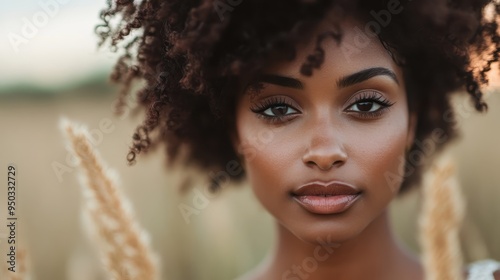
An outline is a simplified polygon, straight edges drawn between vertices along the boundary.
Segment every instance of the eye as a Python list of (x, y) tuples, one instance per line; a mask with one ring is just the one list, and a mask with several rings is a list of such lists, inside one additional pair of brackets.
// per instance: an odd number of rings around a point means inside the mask
[(275, 104), (277, 105), (273, 105), (266, 109), (262, 112), (261, 113), (269, 117), (283, 117), (287, 115), (298, 113), (298, 111), (291, 107), (285, 104)]
[(374, 101), (362, 101), (357, 103), (356, 103), (349, 107), (348, 109), (349, 111), (360, 112), (374, 112), (380, 110), (382, 107), (382, 105)]
[(387, 99), (383, 97), (380, 93), (370, 91), (366, 92), (363, 92), (359, 94), (351, 105), (345, 109), (346, 112), (355, 114), (362, 118), (374, 118), (378, 117), (384, 113), (384, 111), (394, 104), (394, 102), (392, 103)]
[(258, 115), (256, 116), (263, 118), (267, 121), (274, 122), (282, 122), (288, 117), (300, 113), (292, 104), (283, 97), (274, 97), (264, 100), (262, 103), (254, 105), (250, 110)]

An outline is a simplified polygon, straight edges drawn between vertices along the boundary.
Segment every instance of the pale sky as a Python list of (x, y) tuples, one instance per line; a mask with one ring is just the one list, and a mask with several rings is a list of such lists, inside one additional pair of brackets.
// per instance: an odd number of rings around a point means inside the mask
[[(97, 50), (98, 39), (93, 30), (94, 26), (99, 22), (98, 16), (100, 10), (106, 6), (106, 0), (24, 0), (18, 1), (0, 0), (0, 86), (22, 82), (48, 86), (68, 83), (76, 79), (83, 78), (96, 71), (110, 69), (116, 59), (116, 55), (110, 52), (105, 48)], [(54, 3), (47, 9), (42, 8), (42, 3)], [(31, 25), (38, 30), (34, 31), (28, 27)]]

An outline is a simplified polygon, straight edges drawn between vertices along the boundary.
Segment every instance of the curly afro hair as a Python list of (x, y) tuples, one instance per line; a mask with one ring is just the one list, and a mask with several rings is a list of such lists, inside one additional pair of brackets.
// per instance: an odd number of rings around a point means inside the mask
[[(480, 86), (488, 84), (487, 73), (499, 58), (500, 46), (499, 25), (500, 3), (496, 1), (478, 0), (358, 0), (171, 0), (167, 1), (155, 0), (108, 0), (108, 7), (101, 12), (102, 23), (95, 28), (101, 40), (99, 46), (107, 44), (115, 51), (123, 51), (111, 75), (111, 80), (123, 85), (117, 105), (118, 110), (124, 106), (126, 97), (131, 94), (133, 81), (143, 81), (139, 90), (135, 92), (139, 104), (145, 108), (146, 117), (133, 135), (133, 140), (127, 159), (131, 163), (135, 162), (137, 155), (147, 151), (158, 144), (166, 144), (168, 164), (182, 160), (182, 164), (191, 164), (207, 171), (224, 169), (227, 163), (240, 157), (230, 142), (230, 131), (234, 131), (235, 103), (247, 80), (256, 75), (271, 60), (293, 60), (296, 56), (294, 46), (325, 17), (327, 10), (337, 7), (344, 15), (353, 14), (364, 22), (374, 20), (373, 13), (400, 4), (403, 11), (391, 15), (390, 23), (375, 31), (380, 40), (403, 70), (410, 111), (416, 112), (418, 119), (416, 138), (421, 142), (432, 137), (432, 132), (438, 129), (444, 133), (446, 140), (435, 144), (436, 152), (457, 135), (449, 98), (453, 94), (464, 90), (469, 94), (476, 109), (481, 112), (487, 109)], [(323, 63), (322, 38), (318, 38), (316, 51), (308, 57), (300, 71), (309, 77)], [(419, 163), (406, 175), (401, 192), (418, 183), (424, 164)], [(416, 142), (408, 152), (408, 156), (421, 148)], [(237, 182), (245, 177), (245, 172), (231, 178)], [(217, 190), (221, 185), (212, 181), (211, 190)]]

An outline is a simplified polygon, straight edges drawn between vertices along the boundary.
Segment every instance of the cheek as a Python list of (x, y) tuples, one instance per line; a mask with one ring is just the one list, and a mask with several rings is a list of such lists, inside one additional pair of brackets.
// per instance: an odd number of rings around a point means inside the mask
[(296, 150), (292, 145), (297, 145), (297, 141), (290, 141), (290, 135), (287, 134), (284, 127), (272, 127), (262, 124), (262, 121), (248, 115), (245, 115), (238, 118), (239, 151), (244, 157), (246, 174), (256, 196), (266, 207), (274, 204), (281, 199), (286, 199), (282, 192), (286, 189), (286, 184), (284, 180), (287, 178), (287, 172), (292, 169), (292, 165), (296, 162), (297, 158), (293, 151)]
[(353, 137), (350, 142), (350, 158), (356, 165), (358, 170), (369, 183), (366, 187), (371, 188), (376, 188), (380, 194), (395, 195), (399, 189), (403, 178), (404, 156), (408, 133), (407, 126), (407, 120), (404, 116), (399, 118), (392, 118), (391, 121), (379, 126), (373, 126), (365, 133), (357, 137)]

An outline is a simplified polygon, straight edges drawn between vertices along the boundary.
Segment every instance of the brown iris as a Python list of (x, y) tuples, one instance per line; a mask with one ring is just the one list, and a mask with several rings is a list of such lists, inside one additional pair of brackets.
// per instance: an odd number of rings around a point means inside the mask
[(276, 116), (278, 117), (283, 116), (285, 115), (288, 109), (288, 106), (284, 105), (279, 105), (271, 108), (271, 112)]
[(358, 107), (359, 111), (365, 111), (363, 112), (369, 111), (371, 110), (373, 106), (373, 102), (362, 102), (357, 104), (357, 109)]

